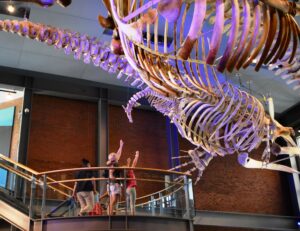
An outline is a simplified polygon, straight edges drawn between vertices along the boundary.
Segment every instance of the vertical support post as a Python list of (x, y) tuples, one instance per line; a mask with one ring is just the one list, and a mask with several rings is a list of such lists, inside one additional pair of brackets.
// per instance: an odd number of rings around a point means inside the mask
[(164, 199), (162, 194), (160, 191), (159, 195), (160, 201), (159, 199), (160, 205), (159, 203), (160, 207), (159, 206), (160, 209), (160, 215), (163, 215), (163, 209), (164, 205), (163, 207)]
[(190, 231), (193, 231), (194, 229), (192, 218), (192, 215), (190, 206), (189, 189), (189, 183), (190, 183), (187, 176), (184, 176), (184, 188), (185, 196), (186, 212), (186, 216), (188, 220), (189, 218), (189, 221)]
[(32, 89), (33, 81), (31, 78), (27, 77), (26, 80), (24, 92), (24, 96), (22, 112), (21, 127), (20, 136), (19, 149), (18, 162), (26, 165), (27, 163), (27, 152), (29, 136), (30, 126), (30, 121), (32, 105), (32, 101), (33, 91)]
[[(27, 153), (29, 137), (30, 129), (30, 119), (32, 104), (32, 97), (33, 93), (32, 86), (33, 82), (32, 78), (26, 77), (25, 81), (24, 96), (22, 111), (21, 127), (20, 134), (19, 146), (18, 155), (18, 162), (23, 164), (26, 165), (27, 163)], [(23, 188), (24, 186), (24, 181), (23, 181), (18, 177), (16, 177), (15, 186), (15, 193), (16, 197), (21, 198), (19, 197), (24, 197), (26, 196), (21, 194), (25, 192)]]
[[(295, 213), (296, 217), (300, 215), (300, 178), (298, 174), (294, 173), (294, 174), (289, 175), (290, 189), (292, 195), (291, 196), (294, 208)], [(292, 168), (298, 170), (299, 172), (299, 166), (297, 163), (299, 161), (299, 157), (293, 157), (289, 160)], [(300, 146), (300, 138), (297, 137), (296, 141), (298, 146), (299, 148)]]
[(190, 208), (189, 193), (189, 188), (188, 190), (189, 184), (187, 176), (184, 176), (184, 191), (185, 197), (186, 211), (186, 215), (189, 220), (191, 217)]
[(33, 176), (32, 175), (31, 184), (30, 195), (29, 210), (29, 217), (32, 218), (33, 218), (34, 214), (33, 210), (34, 208), (33, 209), (34, 205), (35, 195), (36, 183), (35, 185), (36, 178)]
[(176, 126), (173, 124), (171, 122), (169, 118), (167, 118), (166, 121), (167, 136), (168, 148), (169, 164), (169, 168), (172, 168), (178, 165), (179, 165), (179, 159), (173, 159), (173, 157), (178, 157), (179, 155), (179, 149), (178, 132)]
[(47, 185), (47, 177), (45, 173), (43, 176), (43, 185), (42, 200), (41, 214), (41, 218), (43, 219), (45, 218), (46, 210), (46, 201)]
[(125, 197), (125, 230), (128, 230), (128, 202), (127, 187), (127, 169), (123, 169), (124, 173), (124, 181)]
[(24, 181), (23, 194), (22, 192), (23, 196), (22, 200), (25, 205), (26, 202), (26, 195), (27, 187), (27, 183), (28, 182)]
[(155, 216), (155, 201), (154, 196), (151, 196), (151, 201), (150, 206), (151, 204), (151, 210), (152, 216)]
[[(98, 129), (97, 134), (98, 132), (97, 147), (97, 165), (100, 166), (104, 166), (106, 162), (107, 158), (108, 148), (108, 93), (107, 89), (100, 89), (100, 97), (98, 103)], [(101, 180), (99, 185), (98, 183), (98, 192), (99, 190), (101, 196), (104, 192), (105, 192), (106, 188), (105, 186), (106, 182), (102, 181)], [(102, 176), (103, 172), (104, 171), (100, 171), (100, 175)]]

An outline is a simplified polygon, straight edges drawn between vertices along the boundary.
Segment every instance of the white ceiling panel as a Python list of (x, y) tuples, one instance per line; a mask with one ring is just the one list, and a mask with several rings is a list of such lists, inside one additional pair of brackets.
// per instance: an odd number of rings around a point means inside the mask
[(65, 54), (63, 49), (58, 49), (53, 46), (49, 46), (44, 43), (39, 42), (35, 40), (27, 39), (24, 42), (23, 48), (22, 49), (23, 53), (29, 52), (33, 52), (37, 54), (48, 56), (52, 56), (56, 57), (61, 58), (72, 60), (74, 59), (72, 55), (67, 55)]
[(109, 74), (103, 70), (99, 67), (96, 67), (91, 64), (87, 66), (87, 67), (83, 73), (82, 78), (85, 79), (92, 81), (101, 82), (114, 85), (123, 86), (127, 86), (127, 85), (123, 80), (119, 80), (115, 77), (118, 75), (114, 74)]
[(40, 72), (53, 74), (58, 75), (62, 75), (67, 77), (71, 77), (80, 78), (86, 66), (83, 62), (79, 61), (70, 60), (62, 58), (51, 56), (42, 55), (34, 53), (29, 52), (25, 52), (21, 55), (19, 67), (21, 69), (31, 70)]
[(20, 52), (13, 49), (1, 48), (0, 49), (0, 63), (2, 66), (13, 67), (15, 67), (14, 68), (18, 66), (18, 64), (20, 57)]

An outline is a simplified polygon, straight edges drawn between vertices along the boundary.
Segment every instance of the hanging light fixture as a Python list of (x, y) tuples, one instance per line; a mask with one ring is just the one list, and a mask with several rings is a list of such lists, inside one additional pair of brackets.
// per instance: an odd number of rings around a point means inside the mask
[(15, 6), (13, 5), (11, 0), (10, 1), (10, 2), (7, 6), (7, 11), (10, 13), (14, 13), (15, 11)]

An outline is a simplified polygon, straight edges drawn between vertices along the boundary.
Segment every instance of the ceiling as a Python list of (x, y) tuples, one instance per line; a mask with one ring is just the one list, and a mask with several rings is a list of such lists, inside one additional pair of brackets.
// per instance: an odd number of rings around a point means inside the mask
[[(87, 65), (80, 61), (74, 60), (72, 56), (66, 56), (63, 51), (55, 49), (44, 44), (17, 36), (12, 34), (0, 32), (0, 66), (6, 66), (26, 70), (30, 70), (45, 73), (88, 80), (126, 87), (129, 87), (127, 83), (117, 79), (114, 75), (109, 74), (99, 68), (95, 67), (91, 64)], [(73, 0), (71, 5), (65, 9), (56, 5), (46, 9), (30, 4), (22, 4), (31, 8), (30, 16), (30, 20), (34, 22), (38, 22), (87, 34), (91, 36), (95, 36), (104, 41), (110, 41), (110, 36), (103, 34), (103, 30), (99, 25), (97, 19), (99, 13), (105, 14), (105, 9), (100, 0)], [(239, 85), (240, 81), (250, 91), (260, 99), (264, 95), (271, 95), (274, 99), (276, 113), (280, 113), (299, 102), (300, 102), (300, 91), (293, 91), (291, 86), (286, 85), (284, 81), (279, 78), (274, 76), (270, 71), (263, 69), (258, 73), (254, 72), (251, 68), (246, 71), (240, 71), (240, 78), (235, 74), (226, 75), (227, 79)], [(0, 19), (13, 18), (6, 15), (0, 15)]]

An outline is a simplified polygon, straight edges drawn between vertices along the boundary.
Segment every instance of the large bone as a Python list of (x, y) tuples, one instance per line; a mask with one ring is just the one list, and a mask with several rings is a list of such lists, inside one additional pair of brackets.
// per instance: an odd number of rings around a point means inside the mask
[(211, 65), (213, 64), (216, 58), (222, 39), (223, 30), (224, 26), (224, 4), (223, 0), (216, 0), (216, 20), (214, 25), (213, 34), (210, 43), (210, 47), (209, 52), (207, 56), (206, 62)]
[(240, 41), (236, 50), (234, 54), (230, 60), (228, 62), (227, 66), (226, 66), (228, 71), (231, 72), (236, 64), (237, 64), (236, 62), (239, 58), (241, 54), (243, 49), (245, 49), (246, 42), (247, 40), (250, 27), (250, 21), (251, 23), (250, 16), (250, 6), (248, 2), (248, 0), (243, 0), (243, 4), (244, 12), (243, 11), (244, 24), (242, 30), (242, 34), (240, 38)]
[(157, 8), (159, 13), (160, 14), (169, 22), (176, 22), (178, 19), (179, 18), (182, 4), (182, 0), (161, 0), (159, 3)]
[[(66, 54), (74, 53), (74, 56), (77, 60), (84, 56), (84, 62), (88, 64), (91, 58), (95, 66), (99, 66), (105, 69), (109, 70), (114, 73), (122, 70), (122, 74), (133, 76), (138, 79), (138, 74), (133, 70), (125, 59), (118, 58), (119, 56), (111, 54), (109, 47), (98, 41), (94, 38), (91, 38), (85, 35), (81, 36), (80, 34), (71, 32), (67, 30), (63, 30), (48, 26), (34, 23), (29, 21), (20, 21), (12, 20), (14, 21), (6, 20), (4, 21), (0, 20), (0, 30), (4, 31), (18, 34), (18, 35), (38, 40), (39, 41), (45, 43), (50, 46), (54, 46), (58, 48), (63, 48)], [(121, 64), (122, 69), (118, 68)]]
[(283, 12), (284, 13), (295, 15), (296, 13), (296, 4), (287, 0), (260, 0), (263, 2)]
[(290, 173), (293, 173), (300, 174), (297, 170), (294, 169), (283, 165), (275, 164), (269, 163), (271, 164), (266, 164), (266, 163), (249, 158), (247, 153), (242, 153), (238, 155), (238, 160), (241, 165), (247, 168), (258, 169), (265, 169), (279, 171)]
[(228, 62), (233, 52), (233, 49), (236, 43), (238, 33), (239, 25), (239, 19), (240, 21), (239, 13), (240, 15), (238, 0), (231, 0), (232, 4), (232, 22), (231, 29), (227, 44), (226, 48), (222, 57), (219, 64), (217, 69), (221, 72), (222, 72), (225, 70), (227, 62)]
[(189, 32), (188, 33), (187, 37), (184, 42), (178, 54), (181, 58), (185, 60), (189, 57), (194, 45), (202, 32), (202, 28), (205, 16), (206, 10), (206, 0), (195, 0), (193, 17), (192, 20)]
[(271, 47), (272, 43), (274, 39), (277, 28), (277, 21), (276, 12), (274, 8), (270, 7), (269, 6), (270, 20), (270, 26), (267, 39), (264, 48), (263, 52), (255, 68), (255, 71), (257, 71), (259, 70), (261, 66), (264, 62), (267, 57), (269, 51)]

